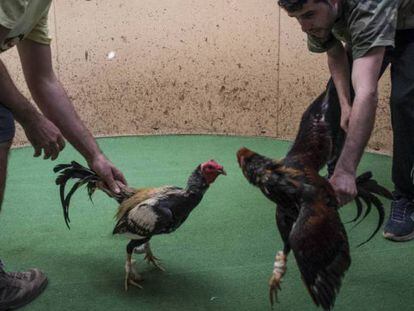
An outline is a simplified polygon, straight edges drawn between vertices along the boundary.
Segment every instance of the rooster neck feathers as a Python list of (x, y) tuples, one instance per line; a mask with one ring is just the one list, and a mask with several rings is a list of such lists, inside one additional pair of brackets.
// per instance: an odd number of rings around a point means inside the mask
[(187, 193), (191, 196), (203, 196), (209, 187), (209, 185), (206, 180), (204, 176), (202, 175), (200, 166), (198, 166), (193, 172), (188, 179), (186, 189), (185, 189)]
[(263, 184), (268, 178), (270, 173), (272, 173), (271, 170), (276, 169), (279, 165), (279, 163), (271, 159), (264, 156), (258, 154), (254, 154), (248, 158), (244, 158), (242, 168), (243, 166), (243, 173), (249, 182), (255, 186), (259, 186)]

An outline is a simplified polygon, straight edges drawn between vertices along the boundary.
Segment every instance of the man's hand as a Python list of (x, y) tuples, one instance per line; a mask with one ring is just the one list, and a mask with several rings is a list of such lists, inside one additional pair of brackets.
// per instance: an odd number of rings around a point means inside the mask
[(120, 193), (120, 187), (123, 187), (127, 185), (126, 181), (122, 173), (102, 154), (100, 154), (92, 159), (91, 161), (88, 161), (88, 164), (92, 170), (94, 170), (105, 182), (109, 189), (115, 193)]
[(334, 174), (329, 180), (336, 194), (337, 199), (340, 207), (352, 201), (356, 197), (357, 193), (357, 189), (355, 180), (356, 178), (355, 174), (351, 174), (344, 171), (335, 170)]
[(63, 137), (61, 133), (57, 127), (42, 114), (37, 113), (33, 116), (28, 121), (22, 124), (28, 139), (34, 148), (35, 150), (34, 157), (39, 157), (42, 153), (42, 149), (44, 154), (44, 159), (48, 159), (55, 160), (58, 156), (65, 146), (65, 142)]

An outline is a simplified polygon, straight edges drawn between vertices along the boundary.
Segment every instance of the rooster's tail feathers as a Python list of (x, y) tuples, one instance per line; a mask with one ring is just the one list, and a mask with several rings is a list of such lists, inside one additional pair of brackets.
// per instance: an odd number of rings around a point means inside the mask
[[(59, 174), (55, 182), (59, 186), (60, 198), (63, 210), (65, 222), (68, 228), (70, 229), (69, 207), (71, 198), (78, 188), (86, 184), (89, 198), (92, 200), (92, 196), (97, 187), (96, 183), (101, 180), (99, 176), (93, 171), (85, 167), (74, 161), (69, 164), (60, 164), (54, 167), (54, 172)], [(72, 187), (65, 197), (65, 189), (67, 183), (69, 179), (77, 180)]]
[[(360, 219), (355, 225), (354, 227), (361, 223), (367, 216), (371, 211), (373, 205), (376, 209), (379, 217), (377, 227), (367, 240), (359, 244), (358, 247), (361, 246), (371, 240), (380, 229), (384, 222), (385, 216), (384, 207), (379, 197), (380, 196), (387, 199), (392, 199), (392, 194), (389, 190), (382, 186), (378, 184), (377, 180), (372, 179), (373, 174), (369, 171), (360, 175), (356, 180), (357, 191), (357, 196), (355, 197), (355, 201), (357, 209), (357, 216), (349, 222), (354, 222)], [(362, 215), (365, 204), (365, 212), (363, 216)]]

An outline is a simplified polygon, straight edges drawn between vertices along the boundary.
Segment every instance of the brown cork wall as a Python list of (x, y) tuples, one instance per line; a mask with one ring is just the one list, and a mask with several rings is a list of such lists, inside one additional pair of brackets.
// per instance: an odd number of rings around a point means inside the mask
[[(296, 22), (279, 9), (275, 0), (133, 0), (115, 0), (109, 1), (87, 0), (55, 0), (51, 9), (49, 25), (53, 39), (52, 48), (55, 70), (82, 118), (95, 136), (118, 135), (180, 133), (208, 133), (267, 136), (291, 140), (294, 136), (302, 113), (306, 107), (323, 89), (328, 77), (324, 55), (311, 54), (307, 51), (305, 38)], [(376, 125), (369, 147), (382, 152), (391, 151), (391, 132), (387, 100), (389, 85), (388, 74), (381, 83), (381, 98)], [(30, 97), (23, 81), (16, 50), (1, 55), (18, 86), (26, 96)], [(27, 143), (24, 134), (19, 127), (14, 145)]]

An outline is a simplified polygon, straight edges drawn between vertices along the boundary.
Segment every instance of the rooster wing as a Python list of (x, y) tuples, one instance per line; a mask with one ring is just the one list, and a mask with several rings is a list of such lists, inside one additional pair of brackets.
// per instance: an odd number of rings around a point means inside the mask
[(156, 196), (164, 195), (167, 193), (178, 190), (182, 190), (182, 188), (174, 186), (163, 186), (165, 187), (151, 188), (142, 188), (135, 190), (134, 194), (129, 198), (125, 200), (121, 203), (115, 216), (117, 220), (121, 219), (124, 215), (139, 204), (153, 197), (158, 197)]
[(340, 219), (337, 209), (329, 203), (332, 200), (327, 200), (325, 194), (315, 195), (312, 199), (304, 200), (301, 204), (299, 215), (289, 235), (289, 244), (293, 252), (295, 257), (304, 282), (310, 294), (316, 305), (321, 306), (326, 310), (330, 310), (334, 304), (336, 296), (339, 291), (344, 274), (348, 269), (351, 263), (348, 240), (344, 227)]
[(154, 196), (144, 201), (124, 212), (123, 216), (120, 217), (113, 231), (114, 234), (126, 234), (135, 239), (140, 239), (146, 237), (150, 237), (155, 234), (167, 233), (173, 231), (178, 224), (174, 216), (173, 210), (175, 206), (180, 204), (180, 198), (185, 195), (183, 189), (176, 187), (166, 187), (161, 190)]

